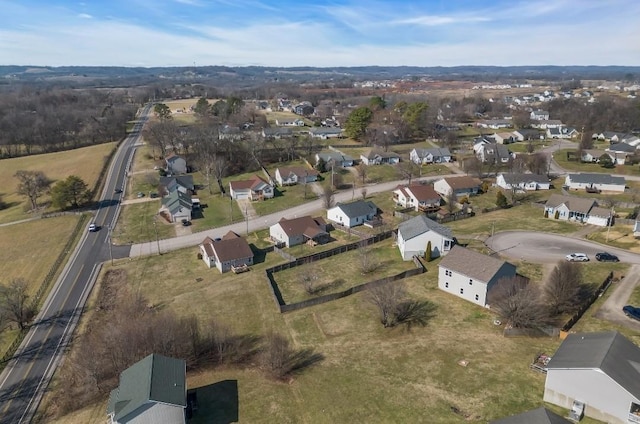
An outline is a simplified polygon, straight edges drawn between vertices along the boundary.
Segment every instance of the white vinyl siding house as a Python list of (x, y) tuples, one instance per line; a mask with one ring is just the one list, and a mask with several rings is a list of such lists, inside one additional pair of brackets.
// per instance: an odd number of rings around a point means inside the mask
[(452, 161), (452, 155), (448, 148), (434, 148), (426, 149), (414, 148), (410, 153), (410, 160), (417, 164), (444, 163)]
[(605, 174), (587, 173), (578, 173), (576, 174), (568, 174), (565, 179), (565, 184), (569, 189), (576, 190), (583, 190), (587, 188), (595, 188), (603, 191), (618, 192), (625, 192), (626, 182), (625, 177), (617, 177)]
[(300, 165), (299, 167), (280, 167), (276, 169), (275, 178), (278, 184), (282, 186), (308, 183), (317, 181), (319, 173), (313, 169), (309, 169)]
[(550, 182), (548, 177), (541, 175), (529, 174), (502, 173), (497, 176), (496, 181), (497, 186), (506, 190), (516, 189), (529, 191), (544, 190), (550, 190)]
[(510, 263), (458, 246), (454, 246), (447, 256), (440, 262), (439, 267), (438, 287), (445, 292), (455, 295), (468, 301), (481, 306), (487, 306), (487, 296), (492, 287), (501, 279), (507, 277), (514, 277), (516, 273), (516, 267)]
[(349, 228), (363, 224), (367, 221), (373, 220), (377, 214), (377, 207), (373, 202), (360, 200), (355, 202), (344, 204), (339, 204), (327, 211), (327, 219), (335, 223), (343, 226)]
[(570, 333), (555, 353), (547, 366), (547, 371), (543, 401), (571, 410), (575, 400), (584, 404), (584, 415), (604, 422), (619, 424), (640, 423), (640, 371), (638, 365), (640, 361), (640, 348), (619, 333), (614, 331), (592, 333)]
[(397, 245), (402, 257), (406, 261), (411, 260), (413, 256), (424, 256), (428, 243), (431, 242), (432, 256), (434, 258), (447, 254), (455, 244), (455, 240), (450, 229), (430, 219), (423, 215), (421, 215), (400, 223), (398, 228)]
[(290, 247), (304, 243), (311, 240), (320, 244), (326, 243), (329, 238), (325, 221), (321, 217), (313, 218), (310, 216), (297, 217), (299, 218), (289, 219), (283, 218), (277, 223), (269, 227), (270, 238), (275, 242)]

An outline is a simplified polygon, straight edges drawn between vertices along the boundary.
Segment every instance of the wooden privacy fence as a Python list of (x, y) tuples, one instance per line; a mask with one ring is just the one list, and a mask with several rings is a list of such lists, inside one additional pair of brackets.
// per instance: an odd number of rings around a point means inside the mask
[(595, 291), (579, 309), (565, 324), (561, 329), (562, 332), (568, 332), (576, 323), (596, 300), (603, 295), (613, 281), (613, 271), (611, 271), (605, 279)]

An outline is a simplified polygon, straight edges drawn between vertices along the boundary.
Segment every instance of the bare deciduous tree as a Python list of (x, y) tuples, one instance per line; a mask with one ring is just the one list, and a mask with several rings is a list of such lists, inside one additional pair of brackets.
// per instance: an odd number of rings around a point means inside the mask
[(362, 274), (369, 274), (375, 271), (380, 268), (380, 262), (371, 248), (367, 246), (362, 246), (358, 248), (359, 257), (361, 268)]
[(412, 179), (415, 177), (420, 175), (421, 171), (421, 167), (413, 162), (414, 161), (403, 161), (399, 163), (396, 167), (397, 171), (401, 178), (408, 180), (408, 184), (411, 185)]
[(29, 300), (28, 289), (28, 285), (26, 281), (20, 278), (12, 280), (6, 287), (0, 287), (0, 315), (3, 320), (16, 323), (22, 331), (28, 324), (35, 315), (36, 311)]
[(46, 174), (41, 171), (18, 170), (14, 176), (20, 181), (17, 190), (18, 194), (25, 196), (29, 199), (31, 205), (31, 209), (34, 210), (38, 207), (37, 201), (41, 196), (49, 191), (52, 181), (44, 175)]
[(323, 205), (325, 209), (331, 209), (334, 205), (335, 192), (334, 189), (330, 183), (327, 183), (322, 186), (323, 195), (322, 196), (323, 201)]
[(283, 379), (324, 359), (322, 355), (314, 352), (310, 349), (306, 349), (296, 350), (291, 347), (289, 340), (277, 333), (269, 332), (265, 338), (265, 343), (260, 356), (262, 367), (272, 378)]
[(551, 273), (547, 282), (544, 287), (544, 297), (549, 308), (552, 314), (556, 315), (566, 313), (570, 313), (578, 309), (581, 303), (584, 287), (582, 287), (582, 272), (580, 264), (562, 261), (558, 263)]
[(363, 163), (361, 163), (356, 166), (356, 170), (360, 179), (361, 179), (361, 184), (365, 186), (366, 181), (367, 171), (367, 167), (368, 166)]
[(382, 284), (371, 288), (367, 292), (367, 301), (375, 306), (378, 311), (380, 321), (384, 327), (394, 327), (397, 323), (397, 313), (398, 307), (402, 302), (406, 301), (406, 289), (403, 283), (399, 282), (387, 281)]
[(489, 293), (489, 303), (491, 306), (507, 324), (515, 328), (534, 328), (550, 323), (548, 310), (543, 303), (538, 289), (525, 278), (519, 276), (503, 278), (499, 280)]

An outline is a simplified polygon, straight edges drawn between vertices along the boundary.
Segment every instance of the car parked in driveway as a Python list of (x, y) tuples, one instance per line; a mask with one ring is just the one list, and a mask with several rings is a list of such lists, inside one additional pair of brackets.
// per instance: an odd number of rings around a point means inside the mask
[(568, 261), (573, 262), (584, 262), (589, 261), (589, 257), (584, 253), (572, 253), (567, 255), (566, 255), (565, 259)]
[(622, 309), (624, 313), (626, 316), (636, 320), (640, 321), (640, 308), (635, 307), (630, 305), (625, 305)]
[(604, 262), (619, 262), (619, 258), (615, 255), (611, 254), (607, 252), (598, 252), (600, 253), (596, 253), (595, 257), (597, 261)]

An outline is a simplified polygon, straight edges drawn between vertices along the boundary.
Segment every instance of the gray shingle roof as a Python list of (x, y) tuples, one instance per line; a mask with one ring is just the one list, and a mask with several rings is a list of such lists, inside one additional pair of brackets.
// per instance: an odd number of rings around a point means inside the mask
[(192, 210), (193, 205), (192, 204), (191, 196), (190, 195), (179, 190), (172, 191), (166, 196), (162, 198), (162, 203), (169, 211), (172, 215), (178, 212), (183, 208), (188, 210)]
[(402, 235), (402, 237), (405, 241), (411, 239), (428, 231), (432, 231), (448, 238), (453, 239), (453, 235), (452, 230), (430, 219), (423, 215), (418, 216), (398, 224), (398, 233)]
[(169, 187), (174, 182), (181, 186), (190, 190), (194, 190), (193, 175), (180, 175), (178, 176), (173, 176), (169, 177), (165, 176), (161, 176), (158, 184), (165, 187)]
[(503, 173), (502, 175), (506, 183), (510, 184), (527, 183), (531, 182), (544, 183), (549, 183), (549, 178), (543, 175), (533, 174), (506, 173)]
[(570, 424), (570, 421), (551, 411), (543, 407), (542, 407), (516, 415), (492, 421), (490, 424)]
[(344, 212), (347, 217), (352, 218), (364, 216), (377, 213), (377, 206), (373, 202), (369, 201), (360, 200), (351, 203), (337, 204), (336, 207), (340, 209)]
[(515, 266), (509, 263), (492, 256), (488, 256), (472, 250), (456, 245), (455, 245), (445, 257), (440, 262), (439, 266), (446, 268), (479, 281), (485, 282), (489, 282), (502, 267), (506, 264), (513, 268), (513, 273), (515, 276)]
[(150, 401), (185, 407), (186, 403), (186, 365), (184, 360), (171, 358), (156, 354), (151, 354), (128, 368), (121, 373), (119, 387), (112, 391), (107, 410), (108, 413), (115, 413), (115, 421), (125, 417)]
[(579, 333), (569, 334), (553, 356), (547, 367), (549, 370), (556, 369), (599, 369), (636, 398), (640, 398), (640, 348), (615, 330), (606, 332), (588, 333)]
[(594, 173), (579, 173), (575, 174), (569, 174), (570, 181), (575, 183), (592, 184), (606, 184), (625, 185), (626, 181), (624, 177), (618, 177), (606, 174)]
[(586, 214), (590, 211), (593, 206), (597, 204), (595, 200), (591, 198), (585, 198), (555, 194), (555, 193), (550, 196), (545, 205), (546, 207), (555, 208), (563, 204), (564, 204), (568, 207), (570, 211), (578, 212)]
[(620, 142), (622, 143), (616, 143), (609, 146), (608, 150), (614, 152), (620, 152), (631, 153), (635, 151), (636, 149), (635, 147), (630, 145), (631, 144), (624, 143)]

